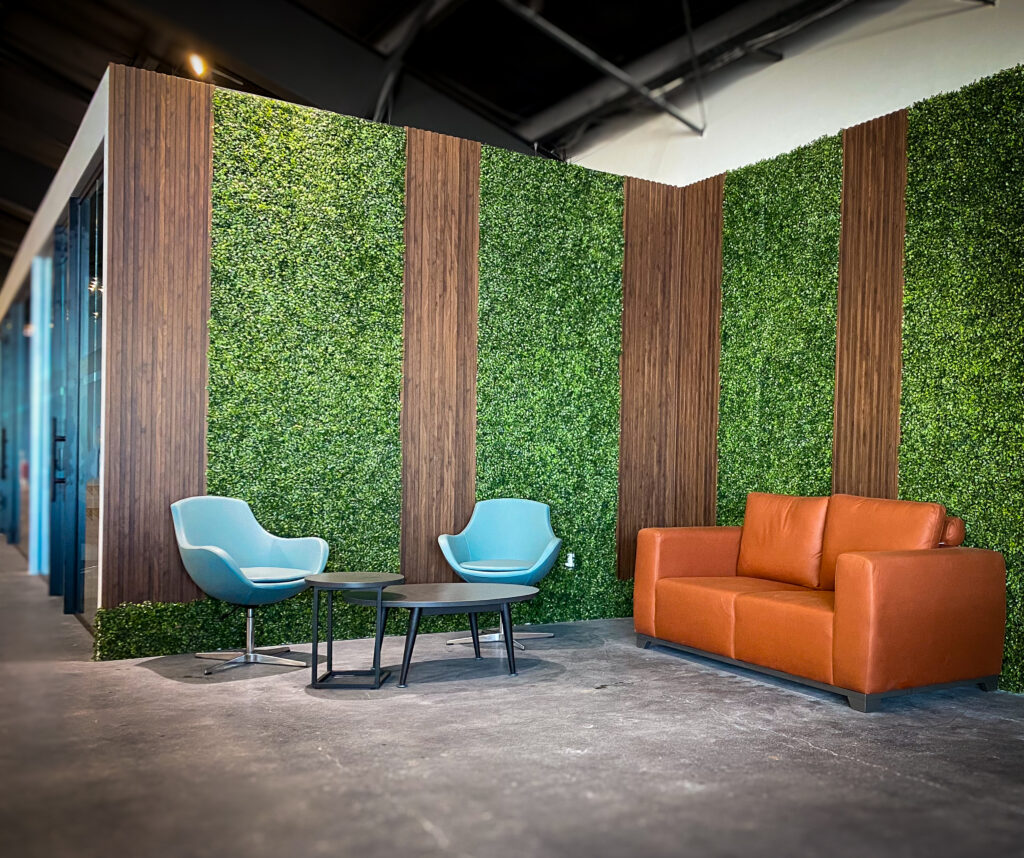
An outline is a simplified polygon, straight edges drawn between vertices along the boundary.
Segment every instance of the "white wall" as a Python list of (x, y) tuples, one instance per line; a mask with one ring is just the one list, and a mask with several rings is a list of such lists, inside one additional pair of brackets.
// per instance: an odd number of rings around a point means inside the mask
[[(781, 62), (769, 63), (747, 58), (707, 80), (705, 99), (708, 128), (701, 138), (665, 114), (628, 118), (605, 130), (602, 138), (588, 143), (569, 160), (587, 167), (680, 186), (791, 150), (800, 145), (984, 77), (1024, 62), (1024, 0), (999, 0), (995, 7), (969, 0), (866, 0), (772, 47), (785, 55)], [(690, 116), (700, 117), (696, 103), (684, 97), (677, 102)]]

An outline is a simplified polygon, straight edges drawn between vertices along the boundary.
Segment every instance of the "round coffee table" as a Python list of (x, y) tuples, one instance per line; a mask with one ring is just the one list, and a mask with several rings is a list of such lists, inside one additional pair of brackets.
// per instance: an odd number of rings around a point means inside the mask
[[(383, 608), (382, 592), (384, 587), (404, 582), (404, 576), (396, 573), (350, 572), (325, 573), (305, 577), (313, 591), (312, 626), (312, 679), (310, 688), (335, 688), (378, 689), (390, 675), (391, 670), (380, 671), (380, 656), (386, 615)], [(354, 591), (364, 593), (368, 601), (358, 603), (375, 605), (377, 609), (373, 666), (372, 670), (333, 670), (333, 643), (334, 595), (336, 591)], [(325, 673), (318, 675), (319, 634), (319, 603), (321, 591), (326, 592), (328, 602), (327, 625), (327, 668)], [(375, 677), (371, 683), (352, 682), (350, 677)]]
[[(409, 668), (421, 616), (460, 614), (468, 613), (476, 658), (481, 658), (480, 652), (477, 614), (485, 612), (498, 612), (501, 616), (508, 659), (510, 675), (517, 676), (510, 604), (517, 602), (528, 601), (536, 596), (539, 591), (535, 587), (505, 584), (443, 583), (439, 584), (415, 584), (389, 587), (383, 594), (383, 621), (389, 610), (400, 608), (408, 609), (411, 613), (398, 687), (406, 687)], [(346, 593), (345, 598), (349, 603), (367, 605), (374, 604), (372, 596), (358, 592)]]

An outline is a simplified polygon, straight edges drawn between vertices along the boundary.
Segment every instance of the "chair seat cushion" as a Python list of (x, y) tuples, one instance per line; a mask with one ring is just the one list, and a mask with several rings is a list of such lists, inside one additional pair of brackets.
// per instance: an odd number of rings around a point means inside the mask
[(740, 594), (782, 591), (802, 592), (806, 588), (756, 577), (724, 576), (720, 577), (683, 577), (662, 579), (656, 584), (655, 603), (655, 635), (659, 638), (734, 658), (734, 643), (735, 603)]
[(734, 635), (735, 659), (832, 684), (833, 680), (833, 636), (835, 592), (807, 589), (802, 591), (747, 593), (739, 596), (735, 603), (735, 630)]
[(284, 583), (303, 579), (312, 573), (308, 570), (285, 567), (240, 567), (243, 574), (252, 581), (259, 583)]
[(492, 559), (490, 560), (477, 560), (459, 563), (459, 565), (464, 568), (469, 570), (483, 572), (503, 572), (524, 571), (530, 569), (533, 564), (529, 561), (517, 559)]

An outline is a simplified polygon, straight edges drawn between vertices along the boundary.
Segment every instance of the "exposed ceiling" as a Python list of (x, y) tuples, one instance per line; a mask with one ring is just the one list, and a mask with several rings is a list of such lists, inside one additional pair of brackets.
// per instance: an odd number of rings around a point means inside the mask
[[(771, 48), (788, 35), (854, 3), (850, 0), (521, 0), (0, 0), (0, 280), (4, 275), (28, 225), (72, 139), (94, 89), (111, 61), (186, 76), (188, 51), (199, 50), (213, 65), (212, 82), (343, 112), (455, 134), (562, 158), (605, 121), (629, 111), (675, 109), (670, 102), (729, 63), (778, 61), (784, 56)], [(696, 133), (703, 121), (699, 113), (680, 123), (680, 133)], [(619, 79), (608, 72), (609, 63), (628, 75)]]

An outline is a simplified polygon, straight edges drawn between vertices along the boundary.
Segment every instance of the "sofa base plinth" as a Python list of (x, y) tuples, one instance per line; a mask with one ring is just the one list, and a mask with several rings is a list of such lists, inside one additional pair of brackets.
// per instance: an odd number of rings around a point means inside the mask
[(691, 655), (793, 682), (846, 697), (850, 707), (859, 712), (868, 713), (879, 711), (882, 699), (959, 687), (976, 686), (989, 693), (998, 690), (998, 675), (956, 681), (868, 694), (858, 692), (755, 664), (738, 660), (725, 656), (642, 634), (636, 634), (636, 646), (643, 649), (654, 647), (664, 647), (686, 655)]

